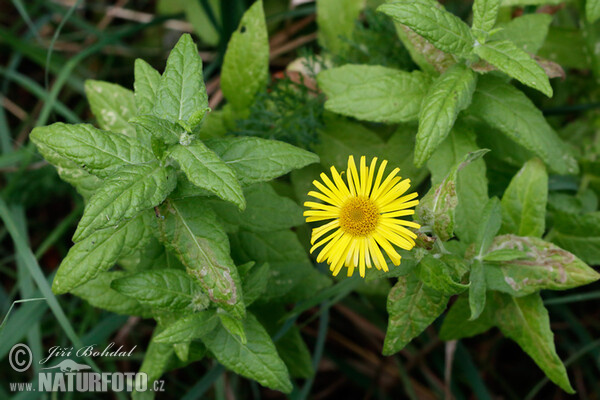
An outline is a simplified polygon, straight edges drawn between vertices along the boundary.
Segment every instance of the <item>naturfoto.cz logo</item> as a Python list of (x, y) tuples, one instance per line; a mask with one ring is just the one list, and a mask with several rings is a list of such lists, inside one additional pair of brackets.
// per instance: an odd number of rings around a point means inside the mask
[[(67, 358), (50, 367), (41, 368), (37, 376), (37, 382), (13, 382), (9, 384), (11, 392), (110, 392), (127, 392), (164, 391), (164, 381), (158, 380), (149, 385), (147, 374), (142, 372), (93, 372), (88, 364), (81, 364)], [(13, 346), (9, 353), (9, 363), (16, 372), (23, 372), (31, 367), (33, 360), (32, 352), (26, 344), (18, 343)], [(103, 357), (129, 356), (135, 348), (127, 352), (121, 351), (122, 347), (112, 352), (113, 342), (102, 351), (95, 350), (93, 346), (87, 346), (77, 350), (75, 356)], [(55, 346), (49, 350), (49, 356), (40, 360), (39, 364), (43, 365), (54, 357), (65, 357), (73, 355), (73, 348), (62, 348)]]

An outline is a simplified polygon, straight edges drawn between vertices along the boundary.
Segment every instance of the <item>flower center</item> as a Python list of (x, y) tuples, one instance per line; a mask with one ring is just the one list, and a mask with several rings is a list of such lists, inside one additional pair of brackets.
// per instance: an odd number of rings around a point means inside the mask
[(355, 197), (347, 201), (342, 207), (340, 213), (340, 227), (344, 232), (354, 236), (366, 236), (375, 230), (380, 216), (379, 211), (375, 203), (367, 197)]

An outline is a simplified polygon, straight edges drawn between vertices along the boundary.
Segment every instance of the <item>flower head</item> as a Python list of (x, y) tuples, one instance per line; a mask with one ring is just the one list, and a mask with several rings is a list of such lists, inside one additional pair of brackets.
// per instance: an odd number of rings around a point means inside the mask
[(414, 214), (414, 210), (410, 208), (418, 204), (416, 192), (405, 195), (410, 186), (410, 179), (402, 180), (397, 174), (400, 168), (396, 168), (383, 180), (387, 161), (383, 160), (375, 176), (377, 159), (373, 158), (368, 168), (366, 164), (366, 158), (362, 155), (358, 171), (353, 156), (349, 156), (345, 182), (335, 168), (331, 167), (332, 181), (325, 173), (321, 174), (322, 183), (316, 180), (312, 182), (320, 191), (309, 191), (309, 195), (324, 203), (309, 201), (303, 204), (311, 209), (304, 212), (307, 222), (332, 220), (312, 230), (311, 245), (311, 253), (319, 247), (325, 245), (317, 257), (317, 262), (327, 261), (335, 277), (344, 265), (348, 268), (348, 276), (352, 276), (354, 269), (358, 267), (361, 276), (365, 277), (365, 267), (371, 268), (374, 263), (376, 268), (388, 271), (387, 263), (382, 252), (382, 248), (395, 266), (400, 265), (401, 257), (393, 246), (408, 250), (413, 249), (417, 235), (406, 227), (419, 229), (420, 225), (414, 222), (398, 218)]

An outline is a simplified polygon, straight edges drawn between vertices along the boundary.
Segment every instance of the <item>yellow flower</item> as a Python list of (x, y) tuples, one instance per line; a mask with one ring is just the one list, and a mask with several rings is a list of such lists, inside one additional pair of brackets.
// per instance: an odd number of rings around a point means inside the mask
[[(331, 167), (332, 180), (324, 173), (320, 173), (324, 184), (316, 180), (312, 182), (321, 192), (311, 191), (307, 194), (324, 202), (320, 203), (309, 201), (303, 204), (311, 209), (304, 212), (307, 222), (332, 220), (321, 226), (313, 229), (311, 240), (311, 253), (320, 246), (326, 244), (317, 257), (317, 262), (327, 261), (335, 277), (344, 265), (348, 268), (348, 276), (352, 276), (354, 269), (358, 266), (361, 277), (365, 277), (365, 267), (371, 268), (374, 263), (376, 268), (389, 271), (381, 249), (385, 251), (395, 266), (400, 265), (401, 257), (392, 245), (408, 250), (414, 247), (416, 234), (405, 227), (420, 228), (420, 224), (398, 218), (414, 214), (414, 210), (408, 209), (418, 204), (416, 192), (404, 195), (410, 186), (410, 180), (396, 176), (400, 168), (395, 168), (382, 182), (387, 160), (382, 161), (375, 178), (377, 157), (373, 158), (368, 168), (364, 155), (360, 160), (360, 173), (356, 167), (353, 156), (349, 156), (346, 174), (347, 184), (335, 168)], [(323, 236), (331, 230), (335, 231), (317, 242)]]

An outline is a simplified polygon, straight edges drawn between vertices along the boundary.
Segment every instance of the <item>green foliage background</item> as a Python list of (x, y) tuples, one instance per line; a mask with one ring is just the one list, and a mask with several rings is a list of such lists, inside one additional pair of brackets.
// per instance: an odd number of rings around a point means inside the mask
[[(599, 394), (598, 284), (566, 294), (553, 292), (593, 283), (599, 276), (592, 267), (600, 261), (597, 155), (597, 38), (600, 1), (570, 2), (555, 8), (538, 1), (479, 0), (471, 2), (322, 0), (291, 10), (276, 0), (255, 3), (235, 2), (225, 11), (217, 1), (181, 2), (163, 1), (144, 11), (150, 22), (116, 22), (101, 32), (85, 12), (102, 15), (103, 5), (65, 8), (53, 3), (24, 4), (16, 0), (9, 8), (22, 19), (0, 30), (0, 45), (8, 50), (3, 74), (4, 109), (0, 109), (2, 188), (2, 272), (8, 277), (1, 293), (5, 313), (16, 299), (47, 298), (19, 304), (0, 329), (0, 354), (6, 355), (12, 344), (26, 340), (40, 359), (48, 343), (79, 345), (114, 341), (115, 333), (142, 348), (132, 366), (112, 361), (83, 359), (96, 370), (137, 370), (166, 379), (169, 393), (185, 393), (186, 398), (262, 398), (270, 388), (295, 399), (329, 396), (356, 396), (356, 390), (383, 398), (488, 397), (498, 394), (511, 398)], [(331, 165), (343, 169), (349, 155), (385, 158), (411, 180), (422, 196), (415, 218), (421, 223), (419, 246), (388, 273), (370, 270), (365, 281), (353, 277), (334, 280), (307, 252), (310, 227), (303, 223), (301, 206), (314, 179)], [(296, 31), (309, 45), (295, 56), (272, 59), (279, 34), (291, 42)], [(187, 19), (194, 30), (196, 40), (160, 26), (170, 18)], [(209, 100), (223, 95), (225, 106), (209, 107)], [(557, 386), (547, 385), (531, 361)], [(62, 16), (58, 25), (46, 18), (53, 13)], [(513, 340), (523, 352), (515, 351), (502, 336)], [(378, 354), (395, 355), (393, 365)], [(133, 393), (134, 398), (152, 397), (151, 393)], [(23, 379), (7, 368), (13, 382)], [(70, 56), (67, 44), (81, 49)], [(551, 329), (550, 320), (565, 323)], [(54, 37), (40, 29), (51, 26)], [(144, 328), (130, 333), (130, 324)]]

